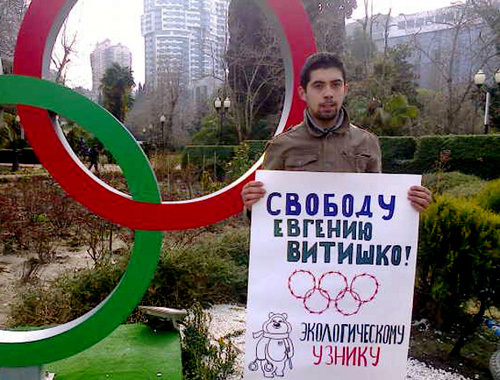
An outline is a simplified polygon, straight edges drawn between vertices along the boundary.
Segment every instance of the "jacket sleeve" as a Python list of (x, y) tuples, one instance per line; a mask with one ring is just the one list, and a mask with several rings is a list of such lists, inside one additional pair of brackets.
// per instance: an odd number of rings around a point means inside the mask
[(372, 134), (369, 144), (370, 145), (369, 149), (371, 153), (371, 158), (366, 171), (368, 173), (382, 173), (382, 158), (380, 144), (378, 137)]
[(284, 159), (282, 145), (275, 138), (268, 143), (265, 150), (264, 156), (263, 169), (270, 170), (284, 170)]

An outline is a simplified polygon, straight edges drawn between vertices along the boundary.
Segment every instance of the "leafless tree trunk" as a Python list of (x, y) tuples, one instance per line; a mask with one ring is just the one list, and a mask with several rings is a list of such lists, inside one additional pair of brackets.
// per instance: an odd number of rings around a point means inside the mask
[[(454, 13), (455, 17), (453, 21), (444, 21), (437, 23), (446, 26), (451, 32), (448, 48), (443, 48), (443, 46), (438, 46), (439, 56), (433, 55), (433, 45), (422, 46), (419, 40), (419, 33), (412, 35), (410, 39), (410, 45), (426, 57), (437, 71), (439, 78), (443, 83), (442, 90), (446, 98), (446, 107), (444, 128), (443, 132), (446, 134), (452, 133), (457, 131), (457, 126), (464, 116), (461, 112), (470, 95), (473, 86), (472, 82), (473, 70), (482, 67), (496, 55), (496, 51), (491, 51), (492, 43), (485, 26), (477, 38), (475, 38), (471, 30), (479, 24), (478, 18), (473, 13), (470, 4), (456, 5)], [(479, 60), (471, 63), (469, 70), (469, 78), (463, 83), (456, 83), (455, 69), (458, 63), (457, 61), (465, 50), (469, 52), (473, 52), (474, 57)], [(465, 33), (468, 37), (468, 44), (465, 49), (461, 48), (460, 43)]]
[(61, 54), (54, 50), (51, 60), (56, 72), (55, 82), (64, 85), (66, 81), (66, 78), (68, 67), (71, 61), (71, 55), (75, 53), (76, 50), (75, 47), (77, 40), (77, 32), (71, 34), (68, 30), (66, 21), (63, 26), (59, 41), (60, 43)]
[[(238, 137), (240, 142), (250, 137), (252, 133), (252, 129), (262, 108), (271, 97), (276, 95), (274, 91), (278, 88), (282, 88), (284, 83), (284, 72), (282, 62), (278, 53), (279, 47), (276, 35), (269, 29), (265, 29), (262, 33), (260, 40), (262, 44), (255, 47), (241, 44), (238, 54), (228, 56), (229, 68), (231, 75), (230, 80), (233, 82), (229, 84), (233, 90), (233, 96), (235, 106), (233, 110), (238, 128)], [(233, 44), (238, 44), (237, 40)]]

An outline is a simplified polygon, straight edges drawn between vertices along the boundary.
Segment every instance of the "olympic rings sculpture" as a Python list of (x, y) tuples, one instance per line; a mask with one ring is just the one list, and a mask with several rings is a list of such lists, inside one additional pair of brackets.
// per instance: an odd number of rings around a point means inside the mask
[(305, 270), (295, 270), (290, 276), (288, 280), (288, 288), (292, 296), (297, 299), (302, 301), (304, 308), (311, 314), (321, 315), (333, 305), (334, 310), (344, 316), (351, 316), (359, 313), (362, 305), (370, 302), (374, 300), (379, 290), (380, 285), (376, 277), (370, 274), (366, 273), (356, 275), (349, 284), (347, 277), (339, 271), (330, 271), (322, 274), (318, 281), (312, 272)]
[[(140, 300), (155, 272), (161, 247), (162, 231), (186, 229), (211, 224), (238, 213), (243, 209), (239, 193), (244, 183), (252, 179), (255, 171), (262, 164), (262, 158), (242, 177), (229, 186), (208, 196), (184, 202), (161, 202), (156, 179), (144, 154), (128, 131), (109, 113), (77, 93), (41, 79), (48, 78), (51, 55), (58, 32), (77, 0), (33, 0), (24, 18), (19, 32), (14, 61), (14, 76), (0, 76), (0, 104), (16, 105), (28, 140), (40, 161), (53, 177), (70, 196), (96, 214), (117, 224), (136, 230), (134, 245), (128, 267), (118, 286), (100, 305), (74, 321), (56, 327), (26, 332), (0, 331), (0, 366), (16, 367), (40, 365), (71, 356), (93, 345), (111, 333), (130, 313)], [(285, 104), (276, 134), (301, 121), (304, 105), (294, 90), (299, 82), (300, 70), (308, 56), (316, 51), (313, 32), (300, 0), (254, 0), (281, 37), (281, 50), (285, 68), (286, 82)], [(122, 169), (132, 196), (121, 193), (105, 184), (90, 173), (70, 149), (57, 122), (51, 117), (47, 109), (73, 120), (93, 133), (111, 152)]]

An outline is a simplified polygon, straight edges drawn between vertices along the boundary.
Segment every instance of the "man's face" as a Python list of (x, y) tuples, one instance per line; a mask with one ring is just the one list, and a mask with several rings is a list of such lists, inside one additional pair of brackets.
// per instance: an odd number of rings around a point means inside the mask
[(343, 80), (341, 70), (336, 68), (328, 68), (326, 69), (319, 69), (311, 71), (310, 75), (310, 79), (306, 89), (299, 87), (299, 96), (306, 102), (310, 113), (317, 123), (325, 127), (331, 126), (338, 114), (348, 90), (348, 86)]

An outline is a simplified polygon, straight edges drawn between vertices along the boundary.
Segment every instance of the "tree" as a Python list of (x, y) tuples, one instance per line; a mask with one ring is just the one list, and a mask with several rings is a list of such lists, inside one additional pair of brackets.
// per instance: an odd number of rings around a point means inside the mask
[[(472, 125), (474, 121), (474, 115), (466, 105), (470, 102), (470, 97), (473, 90), (472, 78), (478, 68), (486, 66), (497, 53), (492, 50), (494, 34), (485, 23), (481, 23), (470, 2), (465, 4), (461, 4), (445, 9), (437, 15), (435, 24), (441, 26), (442, 30), (431, 39), (416, 32), (409, 36), (409, 46), (430, 62), (430, 66), (435, 75), (435, 83), (445, 97), (445, 113), (443, 123), (443, 132), (446, 134), (459, 132), (464, 124)], [(460, 61), (464, 59), (464, 55), (469, 57), (471, 64), (465, 71), (460, 69)]]
[[(148, 140), (150, 143), (171, 149), (184, 143), (188, 140), (187, 132), (198, 112), (193, 112), (194, 105), (187, 95), (186, 89), (182, 86), (181, 81), (183, 74), (181, 69), (173, 67), (165, 67), (158, 74), (156, 87), (148, 86), (143, 87), (139, 84), (139, 88), (136, 93), (133, 107), (127, 116), (126, 125), (144, 140)], [(162, 126), (161, 119), (162, 115), (166, 118)]]
[(125, 116), (131, 105), (133, 100), (131, 94), (132, 89), (135, 85), (132, 70), (128, 67), (122, 67), (117, 63), (113, 63), (111, 67), (107, 69), (101, 81), (101, 84), (99, 88), (103, 95), (103, 105), (108, 110), (119, 120), (123, 123)]
[(11, 171), (17, 171), (19, 168), (19, 160), (22, 148), (26, 145), (24, 141), (21, 140), (21, 126), (13, 113), (6, 112), (1, 115), (2, 119), (0, 123), (0, 148), (7, 148), (12, 149), (12, 162)]
[(240, 0), (234, 0), (230, 5), (229, 20), (230, 41), (226, 59), (229, 70), (228, 83), (231, 91), (232, 111), (239, 141), (252, 138), (254, 127), (258, 121), (269, 115), (275, 115), (279, 113), (284, 97), (284, 70), (279, 48), (277, 35), (266, 23), (257, 6), (251, 2)]
[(406, 129), (418, 116), (416, 83), (412, 65), (407, 60), (409, 53), (408, 46), (400, 45), (394, 48), (388, 48), (385, 54), (379, 54), (372, 58), (369, 65), (370, 71), (367, 77), (362, 76), (356, 80), (350, 82), (350, 95), (347, 103), (350, 115), (353, 121), (382, 135), (399, 135), (413, 132)]
[(17, 36), (21, 21), (27, 8), (27, 1), (23, 0), (0, 0), (0, 57), (5, 58), (12, 59)]
[[(164, 125), (161, 125), (163, 142), (161, 142), (162, 146), (169, 148), (173, 148), (173, 137), (172, 132), (173, 130), (174, 116), (177, 110), (177, 106), (182, 92), (181, 83), (181, 75), (180, 70), (174, 70), (167, 67), (164, 71), (158, 74), (158, 85), (156, 92), (157, 115), (158, 118), (165, 117)], [(166, 133), (162, 130), (166, 127)]]
[(67, 26), (68, 22), (66, 20), (63, 25), (62, 31), (59, 39), (60, 47), (59, 45), (60, 51), (59, 53), (56, 48), (52, 55), (51, 60), (56, 72), (55, 82), (62, 85), (65, 85), (68, 67), (71, 61), (71, 55), (75, 53), (76, 50), (75, 47), (77, 40), (77, 34), (76, 32), (71, 35), (69, 34)]
[(317, 47), (319, 51), (328, 51), (334, 53), (340, 57), (344, 57), (346, 40), (345, 20), (351, 17), (354, 9), (357, 7), (357, 0), (303, 0), (304, 7), (308, 13), (315, 35)]
[(469, 0), (472, 6), (475, 13), (479, 15), (493, 32), (495, 36), (494, 42), (496, 49), (498, 55), (500, 55), (500, 8), (497, 1), (493, 0)]
[(369, 67), (377, 51), (376, 47), (372, 39), (368, 38), (361, 27), (357, 27), (347, 41), (347, 49), (345, 53), (345, 61), (346, 65), (349, 69), (349, 81), (358, 80), (358, 81), (366, 79), (369, 74)]
[(418, 115), (418, 108), (415, 106), (409, 105), (407, 98), (403, 95), (399, 93), (389, 96), (382, 101), (378, 107), (374, 107), (369, 117), (369, 121), (371, 125), (371, 129), (377, 134), (387, 136), (402, 134), (402, 128), (406, 126), (411, 119), (416, 119)]

